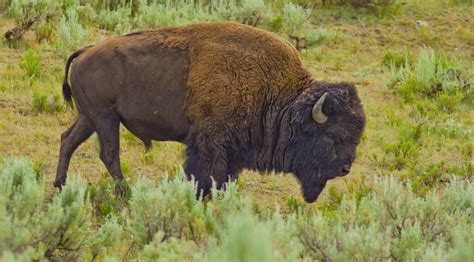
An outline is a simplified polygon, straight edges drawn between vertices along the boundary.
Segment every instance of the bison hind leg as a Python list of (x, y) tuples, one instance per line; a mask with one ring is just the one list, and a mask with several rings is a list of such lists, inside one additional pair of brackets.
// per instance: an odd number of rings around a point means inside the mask
[(100, 144), (100, 158), (115, 181), (115, 189), (117, 194), (124, 197), (129, 197), (129, 189), (122, 173), (119, 154), (119, 131), (120, 119), (114, 110), (110, 110), (99, 115), (95, 120), (96, 132), (97, 132)]
[(61, 135), (61, 142), (60, 153), (54, 185), (55, 187), (60, 188), (66, 183), (67, 176), (67, 172), (72, 155), (79, 145), (83, 143), (86, 139), (90, 137), (94, 131), (92, 126), (88, 119), (84, 116), (80, 114), (74, 124), (67, 130)]

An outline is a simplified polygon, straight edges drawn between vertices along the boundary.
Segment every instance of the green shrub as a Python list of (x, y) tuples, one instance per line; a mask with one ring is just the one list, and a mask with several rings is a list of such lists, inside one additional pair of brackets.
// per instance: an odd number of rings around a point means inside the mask
[(416, 82), (421, 90), (420, 91), (428, 94), (432, 92), (438, 91), (432, 89), (437, 88), (437, 83), (435, 83), (437, 75), (437, 69), (438, 63), (433, 49), (422, 49), (419, 54), (418, 59), (415, 70), (415, 78)]
[(86, 192), (86, 185), (84, 181), (72, 176), (68, 181), (68, 185), (63, 188), (59, 195), (53, 198), (52, 202), (48, 206), (46, 215), (49, 219), (45, 220), (46, 237), (44, 241), (47, 247), (45, 256), (51, 258), (56, 257), (64, 259), (72, 259), (76, 258), (80, 255), (79, 251), (87, 241), (89, 230), (92, 225), (92, 207), (85, 192)]
[[(469, 228), (469, 218), (471, 214), (474, 190), (472, 183), (451, 179), (441, 194), (431, 191), (421, 197), (413, 193), (413, 187), (409, 182), (406, 186), (392, 178), (381, 178), (375, 180), (369, 189), (355, 190), (352, 195), (339, 197), (340, 203), (329, 213), (322, 212), (310, 213), (306, 212), (297, 217), (290, 216), (285, 219), (278, 215), (267, 218), (258, 217), (246, 207), (242, 209), (233, 209), (223, 215), (224, 219), (216, 229), (217, 235), (207, 233), (202, 240), (194, 243), (185, 238), (172, 237), (164, 242), (156, 238), (139, 253), (141, 258), (189, 260), (193, 257), (206, 261), (244, 261), (250, 258), (258, 258), (259, 261), (312, 259), (321, 260), (382, 260), (388, 257), (399, 260), (417, 260), (427, 257), (441, 258), (470, 257), (474, 253), (465, 247), (473, 238), (468, 234), (462, 234), (453, 228)], [(161, 239), (167, 235), (161, 232), (156, 236)]]
[(432, 128), (430, 128), (429, 132), (440, 136), (444, 138), (460, 138), (465, 139), (469, 138), (472, 134), (472, 131), (467, 128), (466, 127), (466, 126), (459, 122), (455, 121), (452, 119), (448, 119), (448, 120), (444, 122), (440, 125), (438, 125)]
[(430, 48), (424, 48), (419, 53), (416, 64), (413, 66), (407, 64), (398, 69), (394, 69), (394, 73), (392, 78), (389, 82), (389, 86), (397, 90), (407, 102), (411, 102), (416, 98), (430, 98), (437, 102), (440, 108), (451, 110), (456, 106), (463, 101), (471, 103), (473, 86), (469, 76), (464, 72), (459, 64), (452, 60), (447, 59), (445, 56), (435, 54), (434, 50)]
[(138, 15), (135, 17), (135, 21), (134, 22), (136, 26), (136, 27), (144, 29), (156, 28), (160, 26), (161, 24), (160, 20), (164, 16), (163, 13), (163, 7), (156, 2), (152, 2), (154, 3), (148, 5), (145, 1), (142, 1), (140, 6), (140, 10)]
[(324, 28), (319, 28), (321, 29), (311, 31), (308, 33), (305, 39), (306, 39), (306, 44), (308, 47), (312, 47), (313, 46), (318, 45), (331, 38), (335, 36), (335, 33), (331, 32)]
[(85, 29), (79, 21), (77, 13), (75, 9), (68, 9), (65, 16), (63, 16), (58, 26), (58, 39), (56, 43), (56, 48), (58, 51), (60, 56), (66, 58), (70, 52), (82, 47), (86, 41), (90, 41), (90, 36), (89, 32)]
[(417, 164), (420, 156), (420, 148), (423, 144), (422, 137), (425, 132), (425, 126), (421, 123), (413, 124), (409, 122), (401, 121), (402, 122), (396, 123), (397, 127), (398, 137), (397, 141), (393, 143), (382, 143), (382, 148), (386, 154), (387, 158), (386, 157), (385, 162), (390, 171), (396, 169), (400, 170), (406, 168), (412, 167)]
[(111, 10), (107, 8), (102, 8), (98, 15), (98, 24), (99, 28), (106, 29), (112, 31), (116, 31), (121, 34), (126, 33), (122, 30), (118, 30), (128, 26), (130, 28), (132, 23), (131, 19), (132, 9), (129, 5), (121, 5), (116, 8)]
[(90, 256), (92, 261), (102, 253), (106, 253), (109, 248), (111, 249), (114, 248), (117, 243), (121, 240), (122, 232), (122, 226), (113, 218), (108, 220), (98, 229), (96, 233), (89, 237), (87, 244), (90, 250)]
[(36, 37), (36, 41), (41, 43), (42, 42), (44, 41), (51, 42), (55, 33), (55, 27), (53, 23), (44, 21), (45, 22), (40, 22), (36, 27), (35, 33)]
[(29, 1), (27, 0), (11, 0), (8, 9), (8, 13), (11, 17), (15, 19), (16, 23), (19, 25), (23, 24), (29, 21), (40, 21), (45, 19), (48, 17), (53, 17), (59, 12), (62, 5), (62, 1), (46, 0)]
[(166, 1), (152, 2), (141, 1), (139, 5), (139, 11), (134, 20), (135, 25), (139, 28), (154, 28), (162, 26), (169, 26), (180, 25), (199, 22), (228, 20), (235, 21), (253, 26), (259, 26), (267, 23), (268, 18), (272, 13), (272, 8), (262, 0), (224, 1), (213, 1), (207, 6), (197, 4), (191, 0), (173, 1), (167, 0)]
[(200, 244), (207, 239), (217, 237), (219, 231), (229, 214), (243, 209), (249, 204), (237, 196), (237, 184), (228, 184), (226, 193), (213, 189), (211, 201), (205, 205), (202, 201), (196, 200), (196, 187), (184, 179), (184, 174), (171, 180), (163, 178), (156, 187), (151, 180), (139, 179), (132, 188), (132, 197), (129, 202), (130, 211), (127, 220), (127, 231), (132, 237), (134, 251), (141, 251), (137, 255), (157, 257), (156, 251), (152, 247), (160, 249), (164, 248), (170, 252), (175, 252), (173, 247), (178, 242), (182, 243), (195, 242)]
[(41, 76), (40, 75), (41, 70), (40, 67), (40, 58), (38, 54), (33, 51), (34, 50), (28, 49), (24, 54), (19, 63), (20, 68), (24, 70), (26, 76), (32, 78)]
[(291, 3), (286, 3), (283, 9), (283, 16), (284, 20), (283, 30), (288, 36), (297, 37), (301, 38), (305, 36), (306, 32), (305, 30), (308, 30), (309, 25), (310, 25), (308, 21), (311, 15), (311, 9), (306, 9), (298, 5)]
[(141, 159), (144, 164), (148, 165), (152, 163), (153, 163), (153, 162), (156, 158), (156, 154), (152, 151), (147, 151), (149, 152), (145, 152), (142, 156)]
[(203, 227), (205, 226), (203, 222), (205, 216), (202, 202), (196, 200), (196, 191), (193, 184), (185, 182), (183, 178), (178, 178), (170, 181), (166, 178), (160, 181), (160, 185), (157, 189), (150, 180), (140, 178), (132, 188), (132, 197), (129, 203), (131, 211), (128, 220), (128, 231), (133, 237), (133, 241), (140, 249), (155, 240), (157, 236), (161, 237), (159, 241), (164, 242), (173, 237), (178, 239), (182, 238), (187, 239), (200, 238), (198, 233), (204, 231)]
[[(305, 249), (316, 260), (383, 260), (389, 258), (396, 260), (417, 260), (431, 252), (431, 247), (443, 243), (444, 250), (433, 256), (438, 258), (444, 254), (455, 253), (460, 247), (464, 247), (464, 242), (454, 240), (457, 234), (453, 228), (468, 228), (473, 226), (469, 220), (472, 213), (472, 209), (474, 189), (472, 183), (452, 179), (441, 195), (432, 191), (424, 197), (413, 195), (410, 182), (406, 186), (392, 178), (381, 178), (374, 181), (370, 194), (361, 198), (360, 203), (356, 203), (355, 199), (344, 198), (339, 208), (334, 211), (330, 216), (325, 216), (321, 213), (309, 214), (298, 219), (298, 236)], [(463, 254), (468, 257), (474, 255), (471, 248)], [(465, 241), (469, 242), (472, 237), (468, 237)]]
[(412, 66), (413, 64), (412, 57), (407, 53), (403, 53), (395, 52), (391, 50), (388, 50), (386, 54), (384, 56), (382, 60), (382, 63), (385, 67), (390, 68), (401, 68), (408, 65), (408, 66)]
[(61, 105), (61, 100), (59, 95), (51, 95), (44, 94), (34, 90), (32, 94), (32, 112), (37, 113), (46, 112), (44, 113), (64, 112), (66, 108), (62, 103)]
[(382, 167), (390, 171), (400, 171), (399, 178), (403, 181), (410, 181), (412, 184), (412, 189), (418, 194), (423, 195), (435, 188), (437, 188), (452, 175), (463, 177), (468, 176), (472, 170), (472, 161), (468, 160), (472, 158), (472, 152), (468, 142), (465, 147), (461, 145), (459, 150), (462, 156), (458, 160), (456, 165), (449, 165), (447, 161), (440, 160), (432, 161), (436, 158), (426, 157), (426, 144), (439, 143), (441, 147), (446, 139), (469, 137), (470, 131), (463, 126), (452, 120), (440, 123), (428, 121), (418, 118), (413, 122), (393, 115), (393, 111), (389, 111), (387, 122), (396, 131), (395, 135), (390, 135), (395, 139), (389, 142), (384, 141), (380, 141), (381, 147), (385, 154), (381, 159), (375, 159), (380, 162)]
[(212, 7), (215, 9), (212, 13), (208, 9), (203, 6), (197, 5), (192, 1), (188, 0), (176, 1), (165, 0), (167, 1), (147, 3), (145, 1), (141, 1), (140, 10), (134, 21), (135, 25), (139, 28), (155, 28), (163, 26), (173, 26), (205, 21), (214, 21), (221, 20), (219, 17), (217, 8), (221, 7), (221, 5), (216, 5)]
[[(96, 22), (99, 19), (98, 14), (91, 3), (86, 3), (85, 5), (75, 6), (75, 10), (77, 11), (79, 20), (85, 24), (92, 24)], [(101, 10), (99, 7), (97, 10)]]
[(121, 229), (113, 219), (106, 222), (97, 231), (93, 231), (92, 222), (91, 205), (86, 194), (86, 182), (74, 176), (69, 179), (67, 184), (60, 193), (53, 195), (51, 200), (46, 196), (44, 179), (36, 175), (31, 164), (24, 160), (18, 159), (6, 159), (3, 164), (0, 179), (0, 260), (9, 259), (41, 260), (45, 258), (55, 260), (67, 260), (99, 256), (100, 252), (108, 247), (113, 246), (120, 237)]
[(445, 162), (441, 162), (432, 164), (425, 165), (421, 164), (413, 166), (409, 175), (408, 179), (412, 181), (412, 187), (414, 192), (421, 194), (426, 194), (430, 190), (437, 187), (443, 181), (445, 181), (448, 171)]
[(294, 230), (290, 220), (285, 221), (277, 214), (267, 220), (261, 220), (248, 209), (242, 211), (228, 214), (226, 222), (219, 231), (219, 244), (210, 248), (210, 252), (204, 261), (299, 261), (302, 247), (295, 238), (291, 236)]
[(123, 218), (120, 213), (123, 211), (127, 204), (123, 199), (115, 195), (115, 185), (114, 181), (110, 179), (110, 175), (106, 172), (100, 179), (97, 185), (89, 185), (88, 190), (89, 195), (94, 208), (94, 213), (98, 220), (102, 221), (106, 219), (111, 216), (115, 217), (121, 222), (123, 222)]
[(251, 204), (249, 200), (245, 198), (240, 196), (238, 192), (238, 187), (237, 183), (230, 183), (226, 185), (226, 191), (224, 192), (218, 190), (214, 187), (212, 190), (212, 196), (211, 201), (208, 202), (206, 206), (206, 225), (207, 231), (211, 234), (216, 234), (221, 226), (225, 223), (228, 214), (233, 213), (249, 208)]
[(193, 256), (197, 257), (195, 249), (195, 245), (186, 240), (182, 240), (172, 237), (167, 242), (163, 242), (159, 241), (163, 238), (163, 233), (160, 231), (153, 241), (149, 244), (145, 245), (142, 251), (137, 256), (139, 260), (146, 261), (160, 261), (164, 262), (169, 261), (190, 261)]
[(285, 199), (286, 200), (286, 204), (291, 211), (297, 213), (303, 212), (305, 207), (305, 204), (300, 200), (294, 197), (290, 196)]
[[(0, 181), (0, 259), (5, 260), (78, 260), (111, 259), (105, 256), (112, 248), (121, 258), (129, 259), (168, 261), (172, 260), (223, 261), (245, 261), (255, 259), (260, 261), (341, 260), (419, 260), (424, 259), (471, 260), (474, 253), (469, 247), (473, 243), (472, 210), (474, 199), (474, 188), (472, 182), (451, 178), (440, 191), (429, 190), (423, 195), (416, 194), (414, 184), (402, 183), (391, 177), (376, 178), (368, 183), (369, 187), (362, 184), (349, 188), (346, 194), (330, 188), (332, 198), (326, 200), (333, 204), (322, 205), (316, 210), (296, 208), (295, 213), (282, 216), (278, 211), (269, 217), (259, 214), (246, 199), (239, 197), (236, 183), (228, 184), (226, 193), (213, 189), (211, 201), (205, 202), (196, 200), (195, 186), (180, 177), (170, 180), (166, 178), (159, 181), (156, 186), (151, 180), (140, 179), (132, 187), (132, 197), (127, 206), (123, 205), (123, 212), (109, 212), (106, 219), (97, 221), (93, 216), (93, 206), (89, 198), (96, 204), (101, 202), (98, 193), (77, 176), (72, 176), (61, 192), (47, 198), (44, 179), (35, 172), (31, 164), (24, 160), (8, 159), (3, 162)], [(116, 248), (118, 241), (122, 241), (120, 250)], [(132, 244), (128, 251), (122, 248)], [(330, 211), (324, 206), (331, 206)], [(122, 224), (123, 217), (127, 223)]]
[(329, 186), (327, 190), (328, 192), (328, 197), (326, 201), (322, 204), (320, 208), (323, 212), (327, 212), (329, 213), (333, 211), (334, 210), (338, 209), (342, 201), (343, 197), (343, 193), (339, 191), (333, 186)]
[[(298, 5), (294, 4), (290, 2), (291, 3), (286, 3), (283, 9), (283, 20), (282, 29), (283, 33), (287, 35), (299, 51), (307, 46), (307, 43), (306, 45), (308, 34), (311, 30), (310, 17), (312, 12), (310, 9), (306, 9)], [(313, 34), (312, 39), (318, 38)]]
[(267, 22), (268, 17), (272, 17), (272, 9), (266, 4), (264, 0), (241, 0), (239, 5), (234, 12), (235, 12), (235, 17), (238, 22), (256, 27)]

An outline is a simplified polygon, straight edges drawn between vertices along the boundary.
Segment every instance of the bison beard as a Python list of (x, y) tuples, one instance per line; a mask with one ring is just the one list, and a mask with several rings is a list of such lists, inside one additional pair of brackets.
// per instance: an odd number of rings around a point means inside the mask
[[(181, 27), (168, 27), (157, 30), (139, 32), (111, 39), (98, 45), (84, 48), (72, 54), (67, 62), (63, 90), (65, 100), (76, 105), (78, 113), (77, 121), (61, 136), (61, 148), (55, 184), (59, 188), (65, 183), (70, 159), (75, 149), (93, 133), (97, 132), (100, 143), (100, 158), (114, 179), (123, 181), (119, 156), (119, 124), (121, 123), (148, 146), (151, 140), (165, 140), (182, 142), (187, 146), (185, 172), (190, 180), (194, 178), (202, 195), (209, 195), (213, 180), (220, 189), (230, 180), (234, 180), (243, 168), (264, 171), (292, 172), (301, 183), (305, 201), (315, 202), (328, 180), (348, 173), (365, 125), (365, 117), (355, 86), (344, 83), (334, 84), (315, 82), (304, 68), (296, 50), (288, 43), (267, 32), (237, 23), (222, 22), (200, 24)], [(67, 82), (69, 67), (75, 58), (71, 73), (71, 86)]]

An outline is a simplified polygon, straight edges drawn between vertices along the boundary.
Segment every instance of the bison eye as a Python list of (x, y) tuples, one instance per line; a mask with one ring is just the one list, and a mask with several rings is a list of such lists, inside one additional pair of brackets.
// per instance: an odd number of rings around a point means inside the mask
[(335, 135), (331, 134), (327, 134), (328, 137), (332, 139), (335, 139)]

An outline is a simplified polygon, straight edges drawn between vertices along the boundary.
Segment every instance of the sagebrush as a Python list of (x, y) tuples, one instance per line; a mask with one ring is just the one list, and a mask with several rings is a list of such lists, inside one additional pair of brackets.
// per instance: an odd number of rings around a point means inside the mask
[[(117, 213), (111, 213), (107, 219), (98, 224), (92, 219), (94, 202), (89, 199), (89, 191), (83, 179), (76, 175), (60, 193), (47, 194), (44, 180), (28, 161), (20, 159), (5, 159), (2, 165), (0, 203), (0, 252), (3, 259), (90, 259), (111, 257), (128, 259), (230, 261), (248, 261), (256, 258), (260, 261), (297, 261), (302, 258), (310, 260), (368, 260), (373, 259), (420, 260), (438, 257), (456, 261), (474, 258), (474, 251), (465, 247), (473, 243), (472, 209), (474, 200), (474, 188), (472, 182), (451, 178), (441, 193), (431, 191), (424, 196), (416, 196), (410, 183), (405, 185), (391, 177), (376, 178), (363, 196), (346, 195), (328, 209), (312, 211), (297, 210), (289, 214), (266, 215), (255, 213), (249, 200), (238, 193), (236, 184), (230, 184), (225, 192), (214, 190), (212, 200), (206, 201), (196, 199), (196, 186), (186, 181), (182, 172), (173, 179), (165, 177), (156, 183), (144, 178), (139, 179), (132, 187), (131, 200)], [(118, 248), (119, 244), (128, 248)]]

